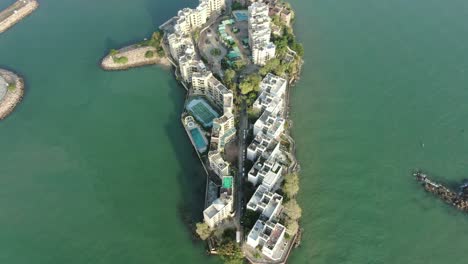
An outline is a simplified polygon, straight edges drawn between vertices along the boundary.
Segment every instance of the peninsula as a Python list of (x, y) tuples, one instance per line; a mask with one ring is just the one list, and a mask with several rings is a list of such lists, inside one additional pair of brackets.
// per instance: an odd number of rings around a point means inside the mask
[(8, 70), (0, 69), (0, 120), (5, 118), (13, 111), (16, 106), (21, 100), (23, 96), (24, 92), (24, 83), (23, 79), (16, 74)]
[[(203, 240), (207, 241), (210, 254), (219, 255), (225, 263), (241, 263), (246, 259), (252, 263), (285, 263), (292, 249), (299, 244), (301, 235), (299, 224), (302, 211), (296, 199), (299, 188), (299, 166), (295, 157), (295, 143), (290, 134), (292, 122), (289, 118), (289, 91), (299, 78), (303, 61), (303, 46), (297, 42), (293, 31), (294, 11), (288, 3), (278, 0), (200, 0), (196, 8), (184, 8), (161, 26), (151, 39), (122, 50), (111, 50), (100, 65), (106, 70), (123, 69), (144, 65), (156, 52), (158, 60), (151, 61), (165, 64), (169, 62), (174, 66), (176, 79), (187, 89), (186, 101), (181, 117), (181, 121), (206, 173), (207, 180), (203, 221), (197, 223), (194, 232)], [(140, 55), (132, 57), (131, 53)]]
[(4, 32), (29, 15), (40, 6), (37, 0), (19, 0), (0, 12), (0, 33)]

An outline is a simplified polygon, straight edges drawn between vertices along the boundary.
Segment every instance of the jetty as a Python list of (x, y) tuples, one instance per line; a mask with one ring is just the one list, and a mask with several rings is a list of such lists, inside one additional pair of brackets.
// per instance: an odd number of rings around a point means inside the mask
[[(137, 44), (131, 45), (112, 52), (103, 58), (101, 62), (101, 67), (105, 70), (111, 71), (124, 70), (132, 68), (137, 67), (148, 65), (158, 64), (164, 66), (170, 67), (171, 65), (170, 61), (165, 57), (160, 57), (157, 55), (157, 51), (155, 47), (151, 46), (143, 46)], [(152, 53), (152, 56), (147, 55)]]
[(13, 72), (4, 69), (0, 69), (0, 120), (2, 120), (12, 113), (12, 112), (19, 102), (21, 101), (24, 94), (24, 82), (22, 78)]
[(37, 0), (19, 0), (0, 12), (0, 33), (4, 32), (16, 24), (29, 15), (39, 7), (39, 4)]
[(454, 191), (440, 183), (434, 181), (429, 178), (428, 175), (419, 170), (415, 172), (414, 171), (413, 175), (417, 181), (421, 183), (424, 189), (428, 192), (433, 194), (446, 203), (451, 205), (461, 211), (468, 213), (468, 184), (464, 184), (460, 186), (459, 192)]

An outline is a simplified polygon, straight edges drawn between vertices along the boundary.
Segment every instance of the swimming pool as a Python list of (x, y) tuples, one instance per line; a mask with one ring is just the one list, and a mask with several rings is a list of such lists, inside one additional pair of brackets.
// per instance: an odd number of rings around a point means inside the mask
[(241, 10), (243, 11), (233, 11), (232, 13), (237, 22), (247, 21), (248, 19), (248, 13), (249, 12)]
[(205, 152), (207, 148), (207, 141), (205, 137), (202, 134), (200, 130), (201, 129), (197, 127), (190, 130), (190, 134), (196, 146), (197, 150), (201, 153)]

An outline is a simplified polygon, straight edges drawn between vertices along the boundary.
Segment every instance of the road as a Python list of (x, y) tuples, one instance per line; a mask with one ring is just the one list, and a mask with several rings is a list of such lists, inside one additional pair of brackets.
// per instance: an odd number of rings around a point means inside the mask
[(247, 149), (246, 140), (246, 136), (248, 133), (248, 117), (246, 109), (246, 103), (243, 99), (239, 113), (239, 143), (238, 166), (238, 174), (236, 178), (236, 185), (237, 187), (235, 191), (237, 195), (235, 195), (235, 207), (236, 209), (235, 222), (237, 230), (241, 233), (241, 237), (243, 237), (243, 228), (241, 223), (241, 219), (244, 212), (243, 203), (244, 205), (244, 192), (243, 188), (244, 180), (247, 172), (245, 170), (244, 163), (246, 155), (246, 147)]

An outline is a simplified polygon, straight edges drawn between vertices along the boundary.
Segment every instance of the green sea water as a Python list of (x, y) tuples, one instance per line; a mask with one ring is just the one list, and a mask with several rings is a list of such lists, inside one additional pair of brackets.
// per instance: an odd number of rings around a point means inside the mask
[[(0, 35), (0, 66), (12, 69), (25, 76), (27, 87), (26, 96), (13, 115), (0, 123), (0, 263), (18, 264), (99, 263), (219, 263), (218, 259), (205, 257), (203, 244), (193, 240), (186, 222), (200, 220), (204, 190), (204, 177), (197, 159), (179, 120), (185, 92), (175, 81), (170, 71), (156, 66), (111, 73), (100, 70), (97, 63), (108, 49), (118, 47), (143, 38), (182, 7), (197, 5), (195, 0), (160, 1), (152, 0), (48, 0), (33, 14), (6, 33)], [(468, 218), (425, 193), (409, 176), (411, 168), (420, 167), (453, 184), (468, 176), (468, 92), (467, 88), (468, 56), (466, 52), (468, 3), (464, 1), (370, 1), (291, 0), (297, 12), (296, 31), (306, 50), (304, 73), (292, 96), (294, 128), (302, 170), (300, 201), (304, 210), (302, 223), (305, 230), (301, 247), (292, 254), (290, 263), (336, 264), (425, 263), (466, 263), (465, 251), (468, 244)], [(0, 7), (7, 6), (8, 1), (0, 1)]]

